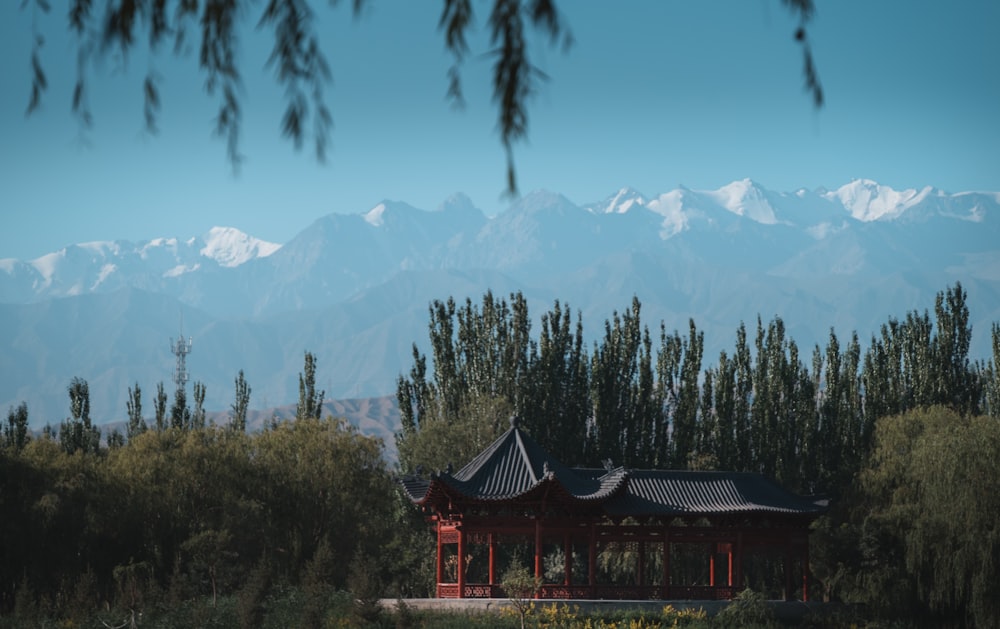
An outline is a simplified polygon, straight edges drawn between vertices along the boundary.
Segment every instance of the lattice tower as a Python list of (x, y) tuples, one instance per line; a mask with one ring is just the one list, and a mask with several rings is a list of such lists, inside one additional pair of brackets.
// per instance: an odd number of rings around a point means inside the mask
[(193, 341), (191, 337), (184, 338), (182, 326), (181, 328), (181, 335), (175, 341), (172, 337), (170, 342), (171, 352), (176, 356), (176, 364), (173, 379), (177, 388), (184, 388), (189, 377), (186, 367), (186, 355), (190, 353), (192, 349)]

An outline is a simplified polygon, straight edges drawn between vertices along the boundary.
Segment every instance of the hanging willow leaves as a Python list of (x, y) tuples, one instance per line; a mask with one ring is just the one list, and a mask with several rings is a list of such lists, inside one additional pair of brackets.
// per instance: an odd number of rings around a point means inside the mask
[[(186, 62), (189, 41), (197, 39), (197, 65), (204, 77), (207, 94), (218, 100), (213, 133), (225, 141), (229, 161), (237, 170), (243, 158), (240, 147), (243, 106), (241, 94), (243, 72), (238, 43), (247, 19), (255, 15), (257, 28), (269, 30), (274, 44), (266, 66), (274, 70), (275, 83), (285, 91), (286, 105), (280, 121), (280, 132), (298, 149), (309, 139), (320, 163), (326, 158), (333, 124), (325, 93), (333, 78), (309, 0), (268, 0), (263, 4), (253, 0), (71, 0), (66, 13), (69, 31), (75, 35), (77, 71), (71, 106), (82, 127), (88, 128), (94, 119), (87, 105), (88, 70), (97, 68), (110, 51), (123, 57), (145, 45), (153, 57), (166, 37), (173, 37), (173, 55)], [(527, 137), (530, 99), (547, 76), (533, 61), (530, 30), (548, 37), (548, 44), (568, 49), (574, 40), (555, 0), (492, 0), (487, 22), (491, 50), (486, 52), (493, 58), (492, 93), (501, 145), (506, 155), (506, 193), (517, 194), (513, 147)], [(476, 25), (472, 0), (443, 0), (438, 26), (453, 61), (447, 71), (447, 101), (460, 108), (464, 102), (460, 67), (470, 51), (468, 33)], [(782, 0), (783, 6), (799, 20), (793, 37), (802, 49), (804, 83), (817, 108), (823, 105), (823, 92), (806, 30), (815, 12), (814, 0)], [(31, 8), (33, 41), (30, 62), (31, 84), (26, 114), (33, 114), (40, 107), (49, 84), (40, 55), (44, 43), (37, 21), (52, 8), (47, 0), (22, 1), (21, 9)], [(144, 128), (155, 133), (162, 100), (157, 76), (151, 72), (142, 81)], [(359, 17), (370, 0), (352, 0), (352, 14)], [(616, 10), (609, 1), (607, 11)]]

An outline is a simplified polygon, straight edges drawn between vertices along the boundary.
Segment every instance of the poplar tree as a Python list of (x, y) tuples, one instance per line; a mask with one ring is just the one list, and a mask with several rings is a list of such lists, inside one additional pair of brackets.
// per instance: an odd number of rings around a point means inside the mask
[(1000, 324), (994, 322), (991, 329), (992, 347), (992, 358), (983, 371), (984, 387), (984, 412), (995, 418), (1000, 418)]
[(715, 391), (714, 380), (714, 371), (708, 368), (704, 374), (695, 448), (693, 456), (689, 456), (688, 467), (692, 469), (716, 469), (718, 465), (718, 420), (714, 407)]
[(969, 311), (966, 303), (967, 295), (959, 282), (936, 295), (935, 303), (935, 325), (936, 333), (930, 350), (933, 362), (931, 383), (933, 403), (946, 405), (962, 413), (969, 414), (979, 412), (975, 376), (970, 368), (968, 354), (971, 342), (972, 330), (969, 320)]
[(854, 471), (861, 465), (863, 455), (871, 445), (870, 441), (871, 435), (862, 415), (862, 385), (860, 376), (861, 362), (861, 351), (857, 333), (852, 333), (851, 339), (845, 349), (841, 366), (842, 372), (840, 378), (840, 411), (846, 433), (843, 438), (848, 470)]
[(243, 370), (240, 370), (235, 380), (234, 386), (235, 392), (235, 399), (231, 407), (231, 417), (230, 428), (235, 431), (240, 433), (245, 432), (246, 428), (247, 412), (248, 412), (251, 388), (245, 379)]
[(166, 422), (168, 398), (162, 381), (157, 384), (157, 390), (154, 407), (155, 415), (155, 428), (157, 432), (163, 432), (166, 428)]
[(737, 448), (735, 432), (735, 424), (736, 366), (734, 361), (729, 358), (725, 351), (721, 351), (718, 363), (714, 370), (707, 370), (714, 373), (714, 394), (713, 405), (715, 420), (715, 430), (714, 451), (719, 469), (728, 470), (737, 469), (738, 463)]
[(900, 321), (891, 317), (888, 322), (881, 326), (879, 336), (873, 335), (864, 357), (861, 375), (862, 385), (864, 392), (864, 410), (866, 433), (870, 434), (875, 422), (878, 418), (900, 413), (904, 409), (903, 390), (903, 371), (900, 335)]
[(435, 411), (438, 417), (447, 422), (456, 419), (461, 405), (461, 395), (463, 391), (459, 375), (455, 336), (455, 322), (456, 304), (450, 297), (446, 303), (436, 301), (432, 304), (430, 321), (434, 371), (434, 396), (437, 402)]
[(71, 417), (61, 424), (59, 432), (60, 443), (65, 451), (70, 454), (79, 451), (86, 453), (97, 453), (100, 448), (100, 430), (91, 424), (90, 411), (89, 386), (86, 380), (74, 376), (67, 390), (70, 398)]
[(11, 407), (8, 412), (6, 425), (4, 427), (4, 446), (14, 452), (21, 452), (30, 439), (28, 429), (28, 423), (29, 421), (27, 404), (23, 401), (16, 407)]
[[(447, 326), (456, 333), (452, 342), (445, 338), (437, 339), (435, 343), (452, 344), (452, 348), (443, 353), (454, 361), (443, 373), (453, 379), (447, 382), (437, 379), (439, 391), (446, 395), (444, 404), (451, 422), (458, 418), (452, 412), (467, 413), (473, 405), (484, 404), (489, 407), (499, 400), (504, 400), (523, 419), (528, 430), (534, 430), (535, 419), (526, 401), (530, 394), (531, 324), (526, 300), (521, 293), (510, 294), (509, 300), (496, 299), (490, 290), (483, 297), (481, 306), (473, 304), (470, 298), (455, 313), (455, 327)], [(490, 427), (494, 432), (502, 426)]]
[(686, 469), (689, 465), (689, 459), (696, 449), (698, 434), (698, 414), (701, 398), (698, 379), (701, 371), (704, 333), (698, 331), (693, 320), (689, 319), (688, 338), (681, 343), (683, 357), (681, 365), (679, 389), (672, 427), (673, 431), (672, 440), (673, 447), (672, 466), (677, 469)]
[(640, 432), (635, 421), (635, 388), (641, 365), (649, 365), (642, 358), (643, 349), (648, 347), (641, 325), (639, 300), (633, 296), (631, 309), (620, 314), (616, 310), (611, 321), (605, 321), (605, 334), (602, 342), (595, 347), (591, 362), (591, 392), (594, 419), (592, 437), (593, 446), (591, 460), (605, 461), (609, 459), (614, 463), (627, 466), (634, 464), (638, 456), (637, 445)]
[(174, 402), (171, 408), (170, 417), (170, 426), (175, 429), (186, 430), (191, 428), (191, 413), (187, 403), (185, 387), (180, 386), (175, 390)]
[(142, 414), (141, 390), (137, 381), (134, 388), (129, 386), (128, 393), (128, 397), (126, 403), (127, 413), (129, 418), (126, 430), (127, 441), (130, 442), (140, 434), (146, 432), (147, 426)]
[(777, 446), (778, 418), (782, 413), (782, 404), (780, 384), (784, 367), (784, 325), (780, 318), (772, 319), (766, 330), (758, 316), (755, 341), (756, 359), (752, 374), (753, 397), (750, 413), (751, 469), (771, 477), (776, 477), (779, 452)]
[(564, 308), (557, 300), (551, 311), (542, 315), (537, 351), (533, 351), (530, 362), (530, 377), (526, 380), (529, 391), (528, 402), (521, 409), (526, 425), (531, 427), (533, 437), (551, 452), (556, 459), (570, 465), (584, 464), (586, 455), (585, 447), (590, 410), (588, 402), (589, 375), (580, 313), (573, 325), (569, 306)]
[[(542, 315), (540, 340), (531, 337), (531, 319), (526, 300), (522, 293), (511, 294), (508, 299), (498, 299), (488, 290), (478, 304), (467, 298), (460, 308), (453, 299), (433, 301), (429, 307), (429, 335), (434, 373), (428, 373), (428, 359), (413, 345), (414, 363), (408, 375), (396, 379), (402, 429), (398, 439), (401, 454), (428, 450), (417, 441), (433, 440), (444, 429), (478, 443), (505, 430), (511, 413), (520, 417), (520, 426), (562, 461), (583, 463), (588, 421), (590, 417), (588, 365), (579, 313), (574, 327), (570, 308), (556, 302), (552, 310)], [(451, 444), (455, 449), (464, 451), (468, 444)]]
[(325, 396), (325, 390), (316, 391), (316, 369), (317, 361), (315, 355), (310, 352), (306, 351), (304, 355), (304, 370), (299, 375), (299, 400), (296, 407), (296, 420), (321, 418), (323, 401)]
[(753, 458), (753, 450), (751, 442), (751, 409), (753, 397), (753, 382), (751, 353), (748, 345), (745, 325), (741, 322), (737, 330), (736, 346), (733, 359), (735, 363), (735, 391), (733, 409), (733, 418), (736, 447), (736, 469), (740, 471), (747, 471), (752, 468)]
[(206, 423), (206, 413), (204, 407), (204, 402), (206, 394), (206, 388), (204, 382), (196, 381), (193, 386), (194, 406), (190, 418), (190, 424), (193, 429), (201, 429), (205, 427)]
[(932, 350), (933, 326), (926, 309), (922, 314), (916, 311), (909, 312), (899, 330), (902, 354), (903, 381), (902, 410), (931, 406), (935, 401), (934, 373), (932, 367), (933, 348)]
[(411, 346), (414, 362), (408, 378), (402, 375), (397, 378), (397, 400), (401, 417), (401, 437), (406, 438), (412, 436), (428, 415), (426, 405), (431, 402), (432, 392), (427, 379), (427, 362), (426, 357), (420, 353), (416, 343)]
[(680, 373), (683, 354), (683, 343), (678, 332), (667, 333), (665, 323), (660, 323), (660, 342), (657, 356), (655, 397), (657, 408), (653, 433), (653, 467), (662, 468), (668, 467), (673, 464), (672, 429), (671, 425), (675, 418), (681, 392), (681, 378)]
[(810, 417), (814, 412), (812, 401), (812, 391), (808, 370), (799, 358), (798, 345), (790, 338), (785, 345), (786, 354), (781, 364), (781, 373), (778, 385), (780, 389), (780, 402), (774, 441), (776, 446), (777, 460), (775, 478), (786, 487), (793, 490), (799, 490), (804, 484), (802, 474), (803, 463), (802, 458), (808, 433)]
[(655, 450), (653, 444), (653, 436), (655, 427), (660, 420), (661, 411), (657, 401), (654, 374), (652, 366), (653, 360), (652, 343), (648, 328), (643, 325), (642, 340), (638, 360), (638, 369), (636, 378), (631, 387), (629, 414), (626, 421), (631, 427), (629, 432), (635, 436), (629, 446), (633, 453), (632, 467), (653, 467), (655, 459)]

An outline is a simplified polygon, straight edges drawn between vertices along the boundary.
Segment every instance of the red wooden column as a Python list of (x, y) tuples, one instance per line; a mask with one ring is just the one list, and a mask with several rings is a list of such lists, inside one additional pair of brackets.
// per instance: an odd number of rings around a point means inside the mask
[[(496, 584), (495, 563), (495, 548), (496, 544), (495, 533), (491, 531), (488, 534), (489, 556), (488, 561), (488, 575), (489, 585), (492, 586)], [(491, 589), (491, 595), (492, 593), (492, 587)]]
[(458, 531), (457, 565), (458, 598), (464, 598), (465, 572), (465, 533), (464, 528), (459, 527)]
[(716, 568), (716, 562), (717, 544), (713, 542), (709, 544), (709, 585), (714, 588), (716, 584), (715, 576)]
[[(541, 520), (536, 518), (535, 523), (535, 557), (534, 574), (537, 579), (541, 579), (543, 572), (542, 559), (543, 555), (542, 550), (542, 535)], [(539, 598), (541, 593), (536, 591), (535, 598)]]
[(443, 559), (442, 528), (441, 521), (437, 519), (437, 551), (436, 574), (436, 591), (438, 596), (440, 596), (439, 588), (439, 584), (442, 583), (443, 575)]
[(733, 543), (727, 543), (727, 564), (728, 562), (727, 571), (727, 586), (731, 588), (733, 585)]

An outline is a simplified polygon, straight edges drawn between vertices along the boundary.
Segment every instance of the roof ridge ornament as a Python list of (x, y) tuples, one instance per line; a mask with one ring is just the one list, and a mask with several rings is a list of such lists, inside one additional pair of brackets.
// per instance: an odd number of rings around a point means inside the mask
[(509, 424), (512, 429), (519, 429), (521, 420), (518, 414), (514, 413), (509, 418)]

